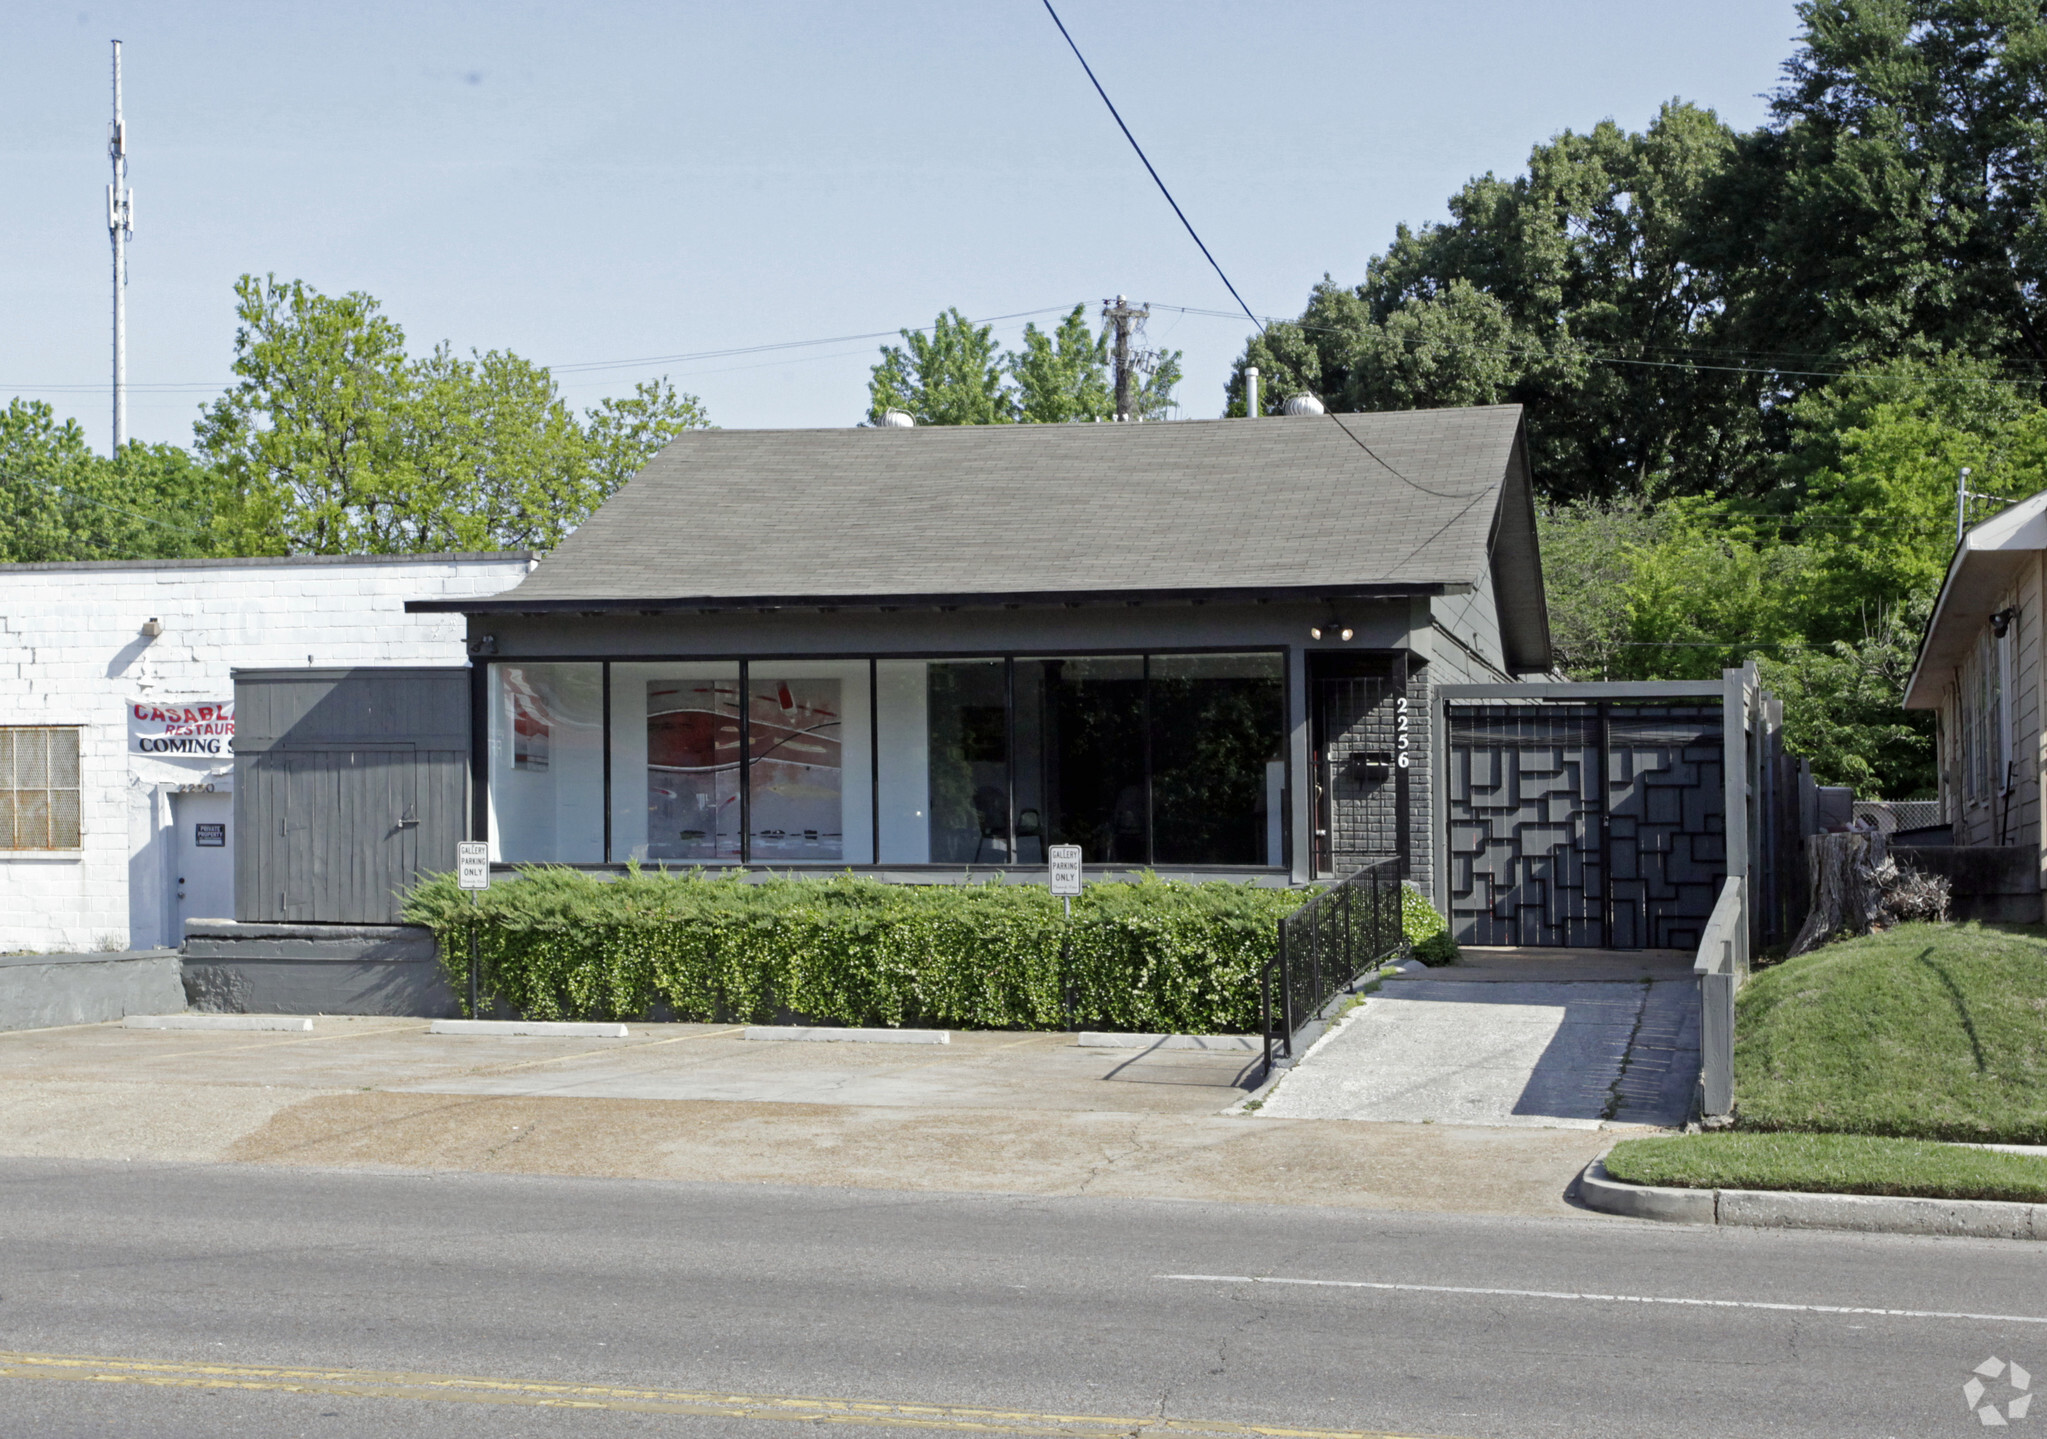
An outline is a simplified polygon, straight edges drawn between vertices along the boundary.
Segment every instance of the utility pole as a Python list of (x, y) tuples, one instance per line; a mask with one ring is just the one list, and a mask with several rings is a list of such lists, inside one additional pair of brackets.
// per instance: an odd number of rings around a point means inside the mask
[(126, 241), (132, 237), (132, 191), (127, 184), (127, 150), (122, 108), (121, 77), (121, 41), (112, 41), (113, 118), (110, 127), (109, 148), (112, 176), (107, 192), (107, 216), (112, 249), (113, 325), (112, 453), (118, 455), (126, 440), (125, 389), (125, 323)]
[(1149, 317), (1148, 306), (1131, 306), (1123, 296), (1119, 295), (1113, 300), (1105, 300), (1102, 315), (1113, 323), (1114, 337), (1112, 353), (1114, 380), (1115, 419), (1119, 422), (1130, 422), (1140, 417), (1134, 412), (1132, 395), (1133, 359), (1130, 342), (1136, 327)]

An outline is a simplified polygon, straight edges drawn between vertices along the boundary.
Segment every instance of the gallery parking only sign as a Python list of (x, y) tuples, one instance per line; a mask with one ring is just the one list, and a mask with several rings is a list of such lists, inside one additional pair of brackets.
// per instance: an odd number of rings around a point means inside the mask
[(135, 701), (126, 706), (130, 754), (161, 758), (206, 760), (233, 756), (234, 710), (233, 701)]

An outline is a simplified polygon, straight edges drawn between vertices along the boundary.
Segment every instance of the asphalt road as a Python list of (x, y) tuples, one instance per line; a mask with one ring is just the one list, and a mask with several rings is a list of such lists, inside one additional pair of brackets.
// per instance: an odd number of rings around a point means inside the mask
[(1961, 1397), (1970, 1370), (1993, 1354), (2047, 1377), (2047, 1245), (1679, 1228), (1603, 1219), (1499, 1219), (1300, 1208), (492, 1176), (6, 1160), (0, 1174), (0, 1434), (41, 1436), (726, 1435), (764, 1439), (822, 1426), (1112, 1436), (1152, 1426), (1228, 1436), (1259, 1428), (1457, 1436), (1933, 1435), (1981, 1431)]

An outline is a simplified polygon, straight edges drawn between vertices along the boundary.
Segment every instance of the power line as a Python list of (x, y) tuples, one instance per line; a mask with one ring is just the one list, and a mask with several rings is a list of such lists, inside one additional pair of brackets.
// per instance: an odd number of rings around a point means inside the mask
[[(677, 364), (770, 352), (899, 337), (906, 328), (913, 333), (924, 333), (935, 327), (928, 324), (880, 331), (668, 355), (539, 366), (553, 374), (574, 374), (606, 369), (620, 369), (663, 364)], [(214, 392), (231, 388), (235, 382), (231, 379), (212, 382), (158, 382), (129, 385), (129, 390), (165, 393), (188, 392)], [(38, 384), (15, 382), (0, 388), (39, 393), (61, 393), (98, 391), (101, 385), (64, 383)], [(1072, 305), (1056, 305), (967, 321), (971, 324), (984, 325), (1071, 311)]]
[(1050, 0), (1043, 0), (1046, 9), (1129, 143), (1182, 224), (1245, 314), (1263, 331), (1266, 326), (1243, 300), (1170, 192), (1124, 121), (1053, 7)]

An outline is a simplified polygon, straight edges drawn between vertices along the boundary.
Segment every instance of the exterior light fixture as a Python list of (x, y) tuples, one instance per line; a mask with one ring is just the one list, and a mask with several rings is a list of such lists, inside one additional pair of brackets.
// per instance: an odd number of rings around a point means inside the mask
[(1312, 639), (1321, 640), (1326, 636), (1347, 642), (1353, 638), (1354, 631), (1351, 627), (1339, 625), (1336, 621), (1329, 624), (1311, 626), (1309, 632)]
[(486, 634), (470, 642), (468, 648), (470, 655), (483, 657), (494, 656), (497, 652), (497, 637), (493, 634)]
[(1995, 613), (1989, 618), (1993, 636), (1999, 639), (2006, 637), (2012, 622), (2017, 616), (2016, 607), (2007, 607)]
[(150, 617), (140, 628), (140, 635), (153, 640), (163, 633), (163, 626), (157, 617)]

